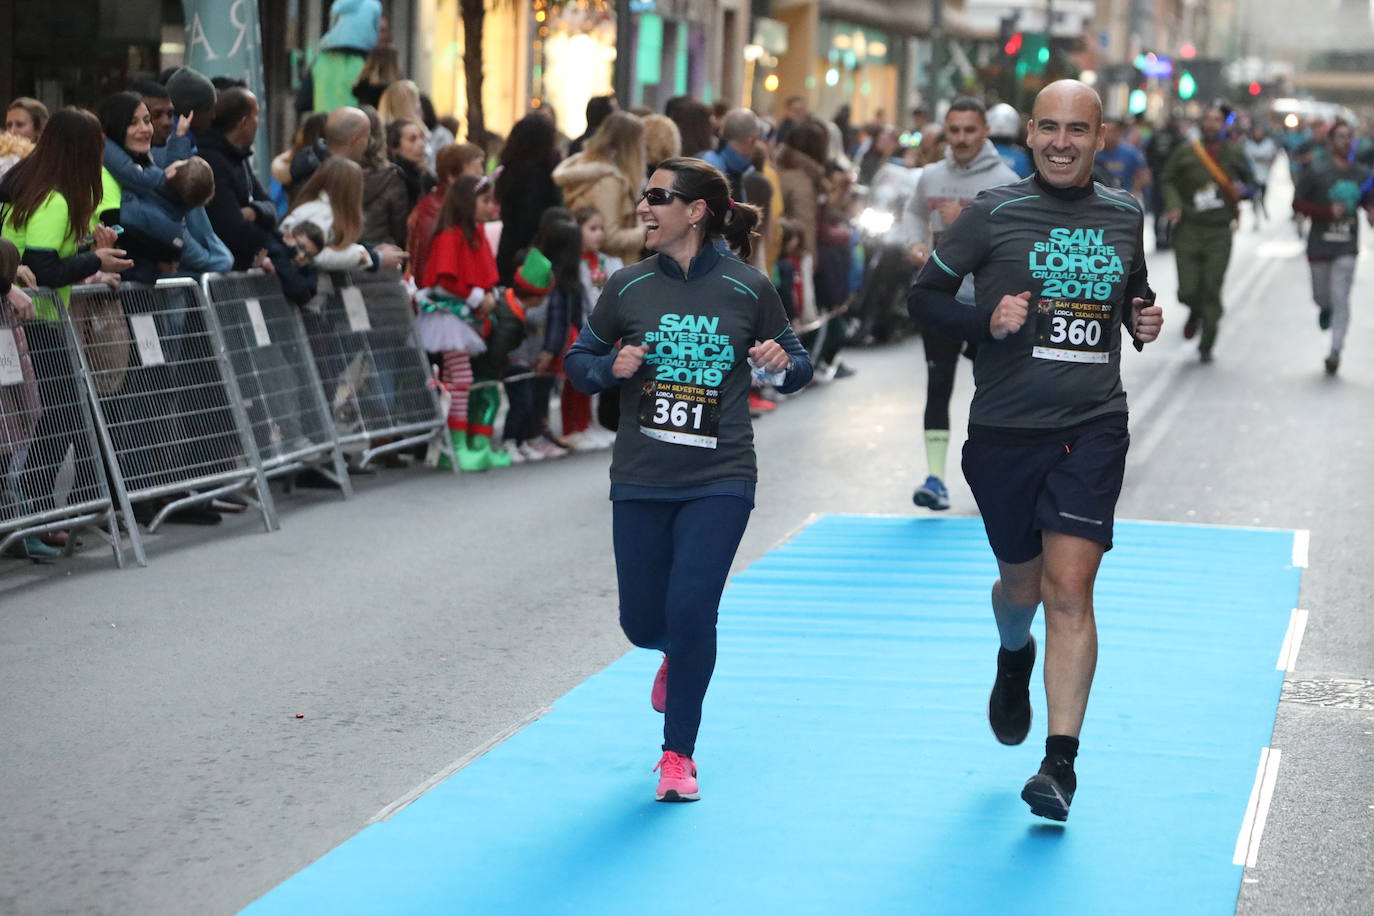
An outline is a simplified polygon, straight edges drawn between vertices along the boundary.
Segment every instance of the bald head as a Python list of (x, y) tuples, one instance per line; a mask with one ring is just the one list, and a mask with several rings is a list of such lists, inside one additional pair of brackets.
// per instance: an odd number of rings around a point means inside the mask
[(1075, 80), (1061, 80), (1050, 84), (1040, 91), (1034, 102), (1031, 128), (1028, 140), (1037, 170), (1042, 179), (1056, 187), (1087, 186), (1091, 181), (1095, 153), (1103, 148), (1104, 136), (1101, 101), (1096, 92), (1085, 84)]
[(331, 154), (338, 155), (356, 161), (360, 159), (366, 149), (370, 133), (370, 121), (364, 112), (354, 107), (341, 107), (330, 113), (326, 121), (323, 133), (325, 143)]
[(1073, 79), (1061, 79), (1046, 86), (1037, 94), (1032, 111), (1032, 120), (1038, 120), (1041, 116), (1042, 106), (1058, 111), (1071, 107), (1089, 116), (1094, 129), (1100, 128), (1103, 120), (1103, 108), (1101, 100), (1096, 91), (1083, 82)]

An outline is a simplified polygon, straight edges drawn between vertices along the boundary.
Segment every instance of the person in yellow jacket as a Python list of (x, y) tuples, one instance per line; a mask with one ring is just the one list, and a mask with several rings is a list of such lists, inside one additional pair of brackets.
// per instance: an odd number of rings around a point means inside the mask
[[(55, 290), (64, 304), (70, 301), (70, 287), (96, 275), (118, 286), (118, 273), (133, 265), (116, 246), (116, 231), (100, 223), (101, 214), (117, 213), (120, 202), (118, 185), (102, 165), (104, 137), (97, 118), (83, 109), (65, 108), (52, 115), (32, 154), (11, 169), (0, 183), (0, 234), (14, 244), (37, 286)], [(66, 411), (46, 410), (36, 426), (21, 481), (21, 497), (32, 512), (54, 509), (54, 482), (65, 455), (74, 444), (78, 458), (78, 489), (94, 485), (80, 470), (96, 466)], [(45, 405), (76, 404), (82, 398), (71, 372), (58, 306), (45, 297), (33, 301), (37, 319), (25, 328), (40, 400)], [(46, 555), (43, 545), (28, 539), (23, 546), (28, 556), (36, 558)]]

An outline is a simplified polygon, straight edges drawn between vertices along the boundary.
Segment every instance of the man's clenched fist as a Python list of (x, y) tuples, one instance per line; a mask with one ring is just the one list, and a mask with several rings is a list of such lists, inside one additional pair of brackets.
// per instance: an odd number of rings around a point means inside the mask
[(1136, 297), (1132, 302), (1134, 338), (1142, 343), (1149, 343), (1157, 339), (1162, 329), (1163, 321), (1163, 309), (1152, 302)]
[(1014, 296), (1004, 295), (999, 302), (990, 318), (989, 329), (993, 339), (1000, 340), (1019, 331), (1027, 321), (1031, 292), (1025, 291)]

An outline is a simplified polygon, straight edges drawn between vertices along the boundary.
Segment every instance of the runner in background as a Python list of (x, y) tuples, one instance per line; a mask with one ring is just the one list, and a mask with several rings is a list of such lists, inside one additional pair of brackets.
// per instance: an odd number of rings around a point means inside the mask
[(1313, 297), (1319, 309), (1318, 322), (1320, 329), (1331, 331), (1331, 346), (1324, 363), (1326, 374), (1333, 375), (1338, 371), (1351, 313), (1350, 297), (1359, 253), (1359, 209), (1364, 207), (1366, 218), (1374, 225), (1374, 182), (1368, 170), (1352, 162), (1354, 132), (1350, 125), (1338, 121), (1329, 130), (1327, 141), (1330, 151), (1324, 165), (1314, 166), (1303, 173), (1296, 188), (1292, 205), (1295, 212), (1311, 218), (1312, 222), (1307, 241), (1307, 254), (1311, 272)]
[[(944, 119), (944, 134), (947, 144), (943, 159), (925, 167), (908, 202), (899, 231), (908, 243), (911, 261), (918, 269), (928, 261), (930, 251), (938, 244), (942, 235), (980, 191), (1017, 181), (1018, 175), (1005, 164), (989, 137), (990, 128), (984, 106), (976, 99), (965, 97), (954, 100)], [(927, 364), (927, 388), (923, 424), (928, 477), (912, 494), (915, 505), (939, 511), (951, 506), (945, 480), (950, 431), (949, 409), (959, 357), (964, 348), (963, 340), (943, 336), (935, 328), (922, 327), (921, 335)], [(957, 296), (960, 302), (970, 306), (975, 302), (972, 280), (967, 277)]]
[(1096, 157), (1096, 177), (1110, 186), (1124, 189), (1143, 202), (1143, 195), (1151, 180), (1150, 172), (1143, 154), (1131, 143), (1125, 139), (1124, 134), (1128, 126), (1125, 121), (1113, 120), (1106, 123), (1106, 133), (1103, 150)]
[(1207, 108), (1199, 125), (1201, 138), (1179, 145), (1170, 156), (1162, 176), (1167, 219), (1173, 226), (1171, 243), (1175, 250), (1179, 301), (1191, 310), (1184, 327), (1184, 339), (1193, 339), (1200, 330), (1199, 353), (1202, 363), (1211, 363), (1223, 311), (1222, 290), (1231, 252), (1233, 225), (1239, 220), (1239, 203), (1255, 180), (1242, 150), (1226, 138), (1225, 129), (1228, 112), (1217, 105)]
[(1242, 146), (1255, 179), (1251, 199), (1257, 229), (1268, 217), (1265, 199), (1270, 172), (1279, 152), (1279, 145), (1270, 134), (1264, 123), (1256, 119)]

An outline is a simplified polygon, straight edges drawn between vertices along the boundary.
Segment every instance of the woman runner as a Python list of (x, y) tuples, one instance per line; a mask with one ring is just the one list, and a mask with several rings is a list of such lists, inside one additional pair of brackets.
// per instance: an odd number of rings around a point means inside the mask
[(586, 395), (619, 388), (621, 415), (610, 472), (621, 628), (633, 644), (665, 653), (650, 696), (653, 707), (666, 715), (656, 797), (662, 802), (700, 799), (694, 755), (702, 704), (715, 664), (717, 607), (752, 507), (757, 474), (747, 397), (753, 372), (768, 377), (782, 393), (802, 389), (813, 375), (809, 357), (791, 330), (776, 291), (765, 275), (718, 250), (720, 237), (740, 258), (749, 259), (760, 210), (731, 200), (726, 179), (716, 168), (698, 159), (674, 158), (659, 163), (637, 205), (636, 216), (647, 229), (646, 247), (657, 254), (612, 275), (564, 363), (569, 380)]

